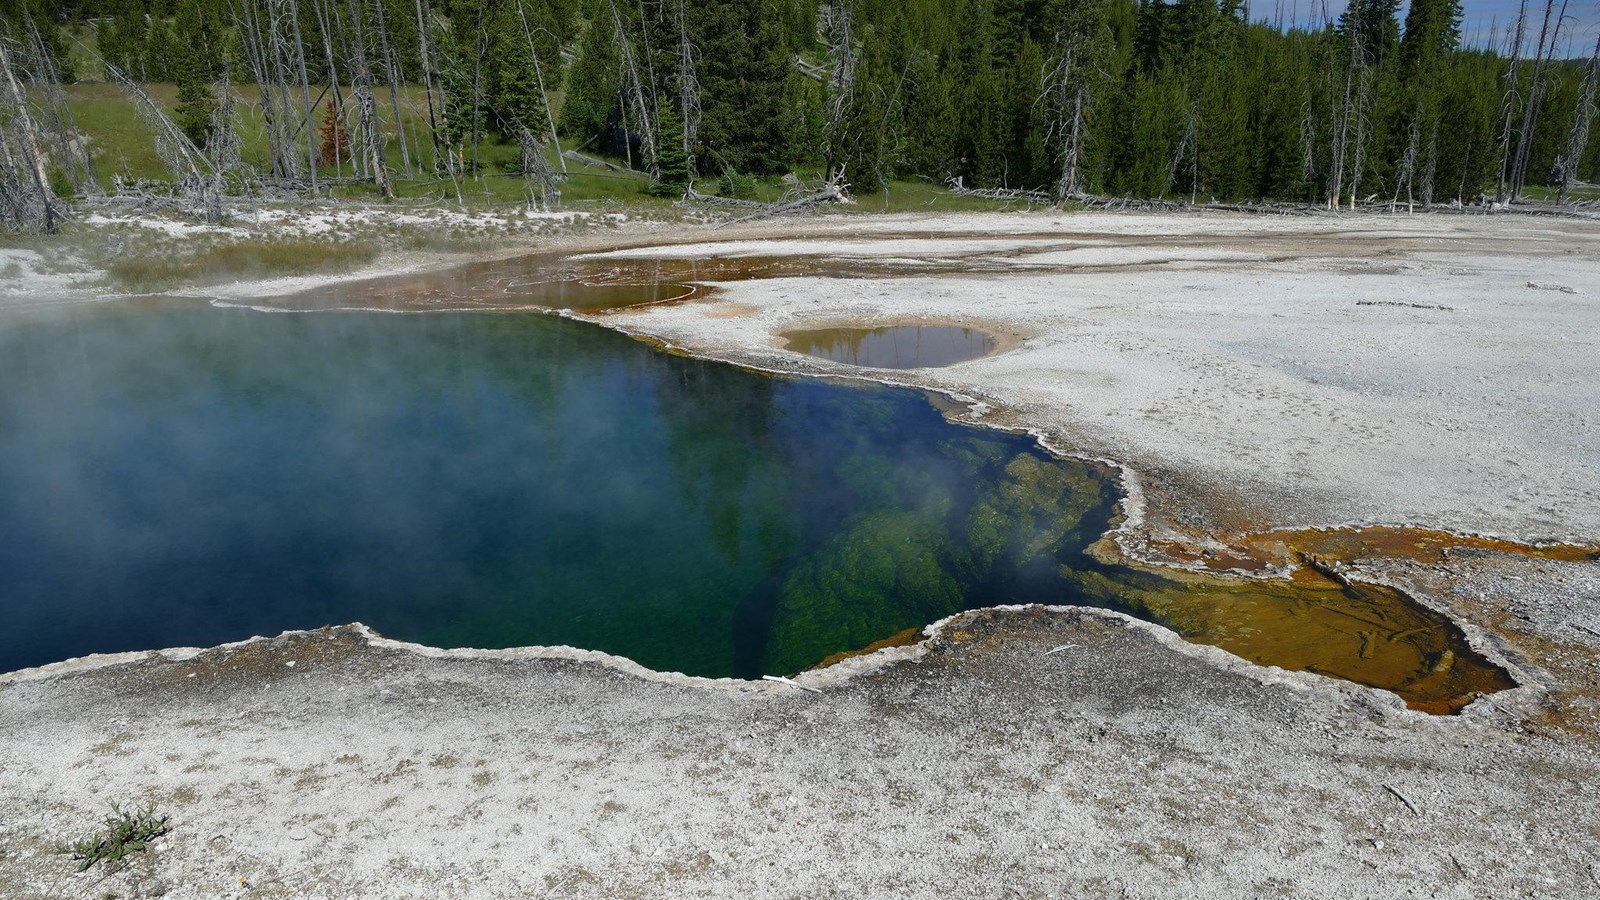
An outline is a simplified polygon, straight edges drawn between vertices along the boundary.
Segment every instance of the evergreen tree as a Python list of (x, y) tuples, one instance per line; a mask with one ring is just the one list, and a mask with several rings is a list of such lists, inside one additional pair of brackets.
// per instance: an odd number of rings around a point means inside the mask
[(211, 116), (217, 105), (209, 83), (218, 71), (221, 45), (219, 29), (202, 0), (180, 0), (176, 13), (176, 33), (170, 67), (177, 85), (178, 105), (175, 114), (175, 122), (196, 145), (203, 148), (208, 144)]
[(488, 121), (488, 112), (482, 95), (473, 82), (475, 66), (462, 46), (460, 36), (454, 27), (437, 28), (434, 43), (443, 89), (443, 121), (440, 126), (440, 136), (446, 143), (459, 149), (476, 135), (483, 133)]
[[(486, 104), (501, 138), (513, 140), (523, 127), (535, 133), (543, 131), (546, 114), (540, 84), (541, 70), (536, 70), (528, 38), (534, 23), (525, 32), (522, 21), (528, 14), (526, 7), (520, 9), (514, 0), (504, 0), (490, 19), (489, 54), (486, 63), (488, 82)], [(556, 56), (547, 45), (544, 51), (550, 57)]]
[(1381, 64), (1394, 52), (1399, 42), (1399, 25), (1397, 16), (1400, 0), (1351, 0), (1339, 21), (1339, 33), (1347, 38), (1353, 47), (1358, 47), (1368, 64)]
[(1434, 72), (1438, 64), (1454, 50), (1459, 43), (1462, 12), (1460, 0), (1412, 0), (1405, 22), (1404, 34), (1400, 47), (1402, 77), (1413, 77), (1423, 72)]
[(703, 94), (699, 139), (712, 169), (728, 169), (751, 174), (769, 174), (785, 170), (794, 154), (794, 134), (800, 125), (797, 111), (786, 102), (793, 73), (792, 55), (784, 42), (781, 20), (770, 2), (748, 2), (744, 0), (703, 0), (694, 7), (701, 54), (699, 78)]
[(670, 104), (664, 104), (657, 122), (657, 153), (654, 163), (656, 175), (649, 188), (651, 195), (679, 198), (691, 184), (690, 160), (683, 148), (683, 134), (681, 121)]
[(611, 18), (596, 11), (590, 15), (588, 28), (583, 36), (576, 60), (567, 79), (567, 88), (559, 116), (559, 127), (562, 132), (582, 140), (587, 140), (605, 129), (610, 113), (618, 106), (621, 84), (615, 34)]

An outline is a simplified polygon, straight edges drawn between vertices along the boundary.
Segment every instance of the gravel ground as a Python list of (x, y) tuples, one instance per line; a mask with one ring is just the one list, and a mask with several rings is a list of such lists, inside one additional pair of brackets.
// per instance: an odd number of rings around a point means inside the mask
[[(1443, 719), (1403, 710), (1387, 695), (1319, 678), (1262, 670), (1111, 613), (1034, 608), (974, 614), (945, 623), (930, 649), (806, 678), (815, 690), (649, 676), (586, 654), (424, 654), (343, 629), (0, 685), (1, 894), (7, 897), (1136, 897), (1594, 897), (1600, 818), (1589, 794), (1600, 773), (1600, 754), (1523, 726), (1522, 698), (1476, 706), (1466, 717)], [(50, 845), (84, 830), (113, 801), (152, 802), (173, 815), (172, 831), (121, 871), (78, 874)]]

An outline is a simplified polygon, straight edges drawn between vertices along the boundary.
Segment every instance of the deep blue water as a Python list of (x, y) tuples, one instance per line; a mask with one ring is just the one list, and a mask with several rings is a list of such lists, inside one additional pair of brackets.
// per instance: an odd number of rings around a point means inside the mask
[(277, 314), (166, 300), (4, 311), (0, 325), (0, 672), (90, 653), (221, 642), (359, 620), (392, 637), (446, 647), (566, 644), (623, 654), (653, 668), (716, 676), (789, 672), (969, 606), (1061, 596), (1057, 567), (1103, 531), (1117, 495), (1099, 467), (1045, 458), (1028, 439), (948, 425), (920, 393), (775, 377), (665, 354), (601, 328), (534, 313)]

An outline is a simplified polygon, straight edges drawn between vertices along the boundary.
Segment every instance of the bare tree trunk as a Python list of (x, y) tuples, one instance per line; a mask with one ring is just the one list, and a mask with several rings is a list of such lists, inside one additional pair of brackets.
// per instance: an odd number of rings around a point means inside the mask
[[(338, 122), (343, 122), (346, 117), (345, 104), (339, 82), (333, 47), (333, 34), (332, 21), (323, 0), (311, 0), (314, 15), (317, 20), (321, 34), (333, 103), (332, 114)], [(334, 157), (335, 177), (342, 177), (343, 158), (336, 141)]]
[(1528, 96), (1523, 106), (1523, 121), (1518, 137), (1517, 148), (1511, 174), (1510, 198), (1513, 202), (1519, 199), (1525, 182), (1527, 166), (1544, 86), (1544, 69), (1549, 57), (1554, 55), (1566, 9), (1567, 1), (1563, 0), (1552, 34), (1550, 24), (1555, 0), (1546, 0), (1546, 8)]
[(1433, 204), (1434, 186), (1437, 175), (1438, 120), (1435, 116), (1432, 127), (1426, 154), (1426, 162), (1422, 186), (1422, 201), (1425, 209), (1431, 209)]
[(1500, 141), (1501, 155), (1496, 191), (1496, 201), (1503, 204), (1507, 198), (1507, 185), (1509, 180), (1513, 154), (1512, 141), (1514, 116), (1521, 104), (1519, 74), (1522, 47), (1525, 39), (1527, 0), (1521, 0), (1517, 21), (1512, 41), (1509, 64), (1506, 76), (1506, 88), (1502, 96), (1502, 106), (1504, 118)]
[(434, 71), (428, 44), (428, 18), (424, 9), (424, 0), (415, 0), (416, 6), (420, 60), (423, 71), (423, 77), (428, 110), (430, 134), (433, 148), (436, 168), (441, 154), (441, 143), (439, 133), (437, 109), (434, 97)]
[(1302, 154), (1302, 179), (1305, 183), (1308, 191), (1307, 204), (1315, 203), (1315, 187), (1316, 163), (1315, 157), (1316, 141), (1316, 129), (1313, 115), (1312, 90), (1308, 88), (1304, 102), (1301, 126)]
[(195, 200), (206, 220), (214, 223), (222, 220), (222, 179), (206, 156), (160, 106), (128, 75), (109, 62), (104, 62), (105, 69), (129, 94), (136, 112), (156, 133), (156, 149), (172, 174), (180, 193)]
[(529, 206), (536, 210), (550, 210), (560, 203), (560, 193), (555, 175), (551, 170), (545, 158), (545, 149), (526, 125), (518, 124), (518, 136), (524, 180), (529, 193)]
[(1565, 152), (1558, 159), (1556, 175), (1559, 186), (1559, 201), (1564, 203), (1571, 185), (1576, 178), (1579, 162), (1589, 142), (1592, 123), (1598, 112), (1596, 100), (1597, 85), (1600, 81), (1600, 37), (1597, 37), (1596, 45), (1585, 74)]
[(1353, 212), (1357, 205), (1359, 185), (1364, 169), (1368, 136), (1368, 101), (1371, 79), (1371, 69), (1363, 64), (1358, 74), (1357, 94), (1353, 110), (1356, 122), (1355, 138), (1353, 148), (1354, 155), (1351, 178), (1349, 206)]
[(273, 174), (280, 181), (291, 182), (300, 178), (300, 162), (293, 125), (295, 117), (290, 97), (291, 83), (289, 55), (282, 39), (283, 25), (281, 18), (285, 0), (228, 0), (235, 20), (240, 30), (245, 54), (260, 93)]
[(1198, 101), (1194, 101), (1191, 105), (1184, 132), (1174, 152), (1170, 162), (1165, 182), (1160, 196), (1164, 199), (1174, 186), (1177, 172), (1185, 155), (1193, 153), (1193, 144), (1197, 136), (1198, 118)]
[(400, 71), (389, 38), (386, 15), (384, 7), (386, 0), (375, 0), (380, 51), (383, 57), (395, 126), (401, 149), (403, 171), (409, 179), (414, 173), (399, 95)]
[(690, 38), (686, 17), (686, 0), (677, 0), (675, 15), (679, 41), (677, 59), (681, 117), (683, 124), (683, 150), (688, 161), (691, 186), (696, 173), (694, 149), (697, 139), (701, 113), (700, 87), (697, 79), (695, 62), (700, 53)]
[(29, 162), (34, 177), (42, 187), (42, 195), (54, 202), (54, 195), (49, 186), (48, 161), (39, 142), (37, 125), (31, 112), (27, 95), (16, 78), (13, 68), (13, 61), (5, 41), (0, 40), (0, 64), (13, 107), (13, 121), (25, 159)]
[(51, 233), (57, 229), (60, 216), (57, 207), (57, 199), (49, 183), (46, 161), (39, 144), (36, 128), (26, 95), (15, 77), (11, 53), (6, 40), (0, 38), (0, 69), (4, 74), (6, 92), (4, 108), (0, 108), (0, 137), (5, 145), (4, 152), (5, 184), (0, 187), (8, 195), (9, 217), (17, 228)]
[(1412, 212), (1414, 207), (1413, 190), (1413, 183), (1417, 159), (1420, 152), (1420, 102), (1416, 113), (1412, 119), (1407, 146), (1401, 160), (1390, 205), (1390, 213), (1394, 212), (1397, 206), (1399, 194), (1403, 187), (1406, 193), (1408, 202), (1408, 212)]
[(1354, 52), (1346, 67), (1342, 99), (1335, 99), (1332, 109), (1334, 127), (1331, 146), (1331, 158), (1327, 199), (1328, 209), (1337, 209), (1342, 194), (1351, 120), (1354, 114), (1354, 104), (1357, 60)]
[(311, 193), (315, 194), (318, 189), (317, 156), (317, 139), (314, 126), (315, 105), (310, 92), (308, 71), (304, 50), (304, 42), (300, 25), (297, 0), (288, 0), (288, 11), (293, 39), (293, 58), (297, 66), (304, 105), (303, 130), (305, 135), (309, 185)]
[(249, 180), (242, 160), (241, 143), (234, 124), (234, 103), (231, 68), (225, 63), (220, 79), (214, 87), (219, 102), (212, 111), (207, 144), (205, 151), (215, 172), (224, 179), (229, 172), (238, 172), (242, 188), (248, 192)]
[(471, 84), (472, 96), (472, 127), (471, 131), (472, 153), (472, 174), (475, 179), (480, 177), (479, 153), (481, 142), (481, 122), (483, 118), (479, 113), (483, 106), (483, 63), (487, 53), (487, 36), (483, 27), (483, 14), (485, 4), (479, 3), (477, 9), (477, 17), (475, 23), (475, 51), (473, 55)]
[(350, 11), (352, 18), (352, 41), (354, 60), (354, 84), (359, 117), (359, 129), (371, 176), (385, 199), (393, 199), (393, 188), (384, 154), (384, 141), (377, 121), (370, 67), (366, 53), (361, 0), (350, 0)]
[[(641, 42), (643, 46), (643, 54), (646, 83), (651, 86), (650, 99), (654, 116), (653, 121), (659, 124), (662, 119), (660, 106), (661, 100), (655, 89), (657, 82), (653, 67), (655, 54), (650, 44), (650, 29), (644, 0), (638, 0)], [(651, 0), (652, 5), (660, 6), (661, 0)]]
[(83, 135), (78, 129), (65, 96), (61, 89), (59, 76), (41, 35), (32, 17), (25, 15), (34, 63), (33, 79), (42, 96), (44, 125), (54, 142), (56, 158), (78, 195), (99, 195), (101, 191)]
[(521, 0), (517, 0), (517, 9), (533, 65), (544, 106), (546, 110), (551, 142), (555, 146), (558, 159), (563, 172), (567, 171), (566, 160), (561, 148), (551, 105), (542, 74), (542, 68), (534, 40), (532, 31), (529, 26)]
[[(632, 45), (614, 0), (606, 0), (613, 21), (616, 38), (618, 42), (624, 78), (624, 89), (633, 108), (636, 121), (641, 129), (651, 178), (658, 177), (656, 137), (652, 123), (651, 104), (647, 99)], [(632, 143), (625, 132), (624, 143)]]
[(827, 170), (835, 171), (847, 137), (845, 132), (849, 115), (855, 100), (855, 73), (857, 62), (857, 52), (853, 36), (853, 24), (855, 0), (832, 0), (825, 10), (830, 65), (827, 85), (829, 89), (825, 113), (824, 138), (824, 152)]

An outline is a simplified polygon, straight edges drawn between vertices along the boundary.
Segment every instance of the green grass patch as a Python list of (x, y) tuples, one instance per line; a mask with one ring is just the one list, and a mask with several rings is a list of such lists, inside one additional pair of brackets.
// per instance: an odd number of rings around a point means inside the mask
[(334, 242), (305, 239), (258, 239), (217, 244), (180, 256), (141, 255), (114, 259), (106, 265), (107, 278), (114, 284), (129, 291), (147, 292), (249, 279), (282, 277), (307, 274), (351, 271), (375, 259), (379, 251), (377, 244), (358, 242)]
[[(525, 201), (527, 186), (514, 170), (519, 162), (519, 148), (486, 135), (476, 149), (477, 171), (457, 184), (436, 172), (428, 132), (426, 99), (421, 87), (408, 85), (401, 90), (401, 117), (397, 123), (385, 90), (380, 92), (376, 112), (386, 140), (385, 151), (398, 199), (456, 204), (458, 191), (465, 206), (481, 208)], [(172, 177), (157, 153), (153, 134), (121, 86), (101, 83), (76, 83), (65, 87), (72, 114), (87, 136), (99, 179), (109, 190), (114, 176), (165, 182)], [(603, 203), (655, 215), (668, 215), (674, 198), (653, 197), (647, 192), (648, 181), (643, 175), (610, 171), (568, 160), (560, 186), (562, 206), (582, 210)], [(1028, 204), (952, 196), (943, 186), (924, 181), (894, 181), (886, 191), (874, 183), (855, 185), (856, 212), (966, 211), (1024, 208)], [(270, 167), (258, 91), (248, 84), (234, 87), (241, 150), (246, 163), (260, 171)], [(775, 177), (736, 176), (725, 184), (719, 173), (708, 173), (696, 183), (702, 193), (734, 193), (744, 198), (767, 202), (782, 200), (794, 187)], [(371, 184), (331, 185), (329, 195), (343, 199), (378, 200), (378, 194)], [(176, 108), (176, 88), (169, 84), (147, 84), (145, 91), (169, 112)], [(807, 185), (819, 185), (825, 177), (819, 168), (802, 168), (798, 173)], [(350, 175), (349, 164), (320, 166), (321, 177)], [(563, 172), (563, 162), (552, 145), (546, 152), (552, 171)], [(405, 135), (412, 175), (405, 174), (401, 135)], [(562, 146), (571, 148), (579, 141), (563, 137)], [(325, 110), (319, 106), (315, 122), (320, 123)]]

